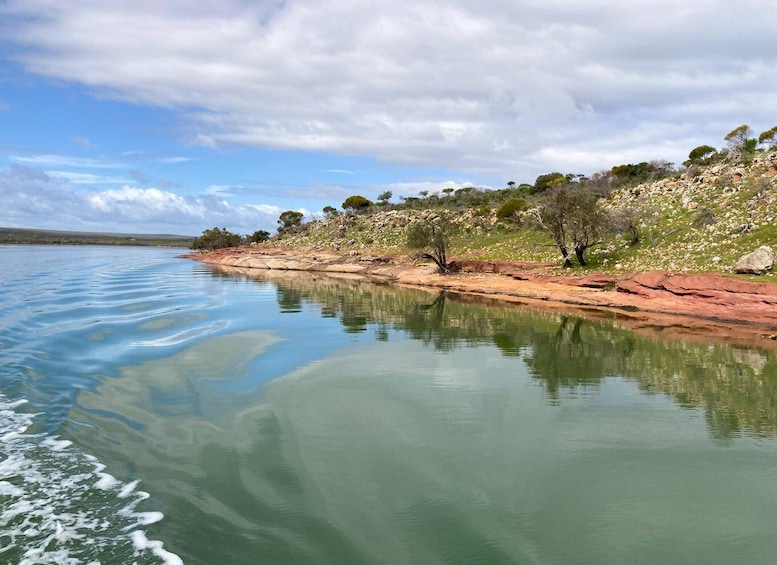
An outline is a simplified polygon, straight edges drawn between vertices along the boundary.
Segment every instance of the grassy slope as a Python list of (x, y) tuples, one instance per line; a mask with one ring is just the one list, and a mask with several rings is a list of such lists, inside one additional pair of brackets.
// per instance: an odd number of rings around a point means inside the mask
[[(600, 244), (588, 252), (589, 270), (617, 272), (655, 270), (695, 272), (730, 272), (738, 258), (762, 245), (777, 246), (777, 153), (758, 156), (750, 166), (718, 165), (615, 191), (603, 205), (609, 208), (636, 207), (642, 210), (640, 231), (643, 241), (632, 247), (625, 236), (612, 233), (604, 236)], [(560, 255), (547, 235), (531, 227), (531, 221), (526, 215), (519, 225), (497, 222), (494, 211), (482, 217), (473, 209), (446, 209), (438, 207), (427, 210), (382, 210), (360, 215), (311, 222), (303, 232), (274, 239), (272, 243), (291, 246), (308, 246), (354, 253), (368, 252), (405, 255), (404, 240), (407, 225), (419, 217), (441, 215), (446, 224), (453, 227), (450, 255), (455, 258), (470, 259), (551, 262), (560, 263)], [(705, 208), (713, 214), (714, 222), (704, 225), (697, 223)], [(743, 175), (738, 181), (736, 172)]]

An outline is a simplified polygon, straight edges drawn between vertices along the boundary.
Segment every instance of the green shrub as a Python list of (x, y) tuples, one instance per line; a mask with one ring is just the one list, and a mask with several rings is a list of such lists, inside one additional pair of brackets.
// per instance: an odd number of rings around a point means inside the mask
[(497, 210), (496, 215), (498, 219), (507, 220), (515, 218), (516, 214), (526, 209), (526, 201), (521, 198), (510, 198), (503, 203)]
[(474, 216), (479, 217), (485, 217), (490, 215), (492, 208), (489, 206), (481, 206), (477, 208), (476, 208), (474, 212)]
[(241, 243), (241, 236), (230, 232), (225, 228), (214, 227), (203, 231), (201, 237), (196, 237), (192, 245), (192, 249), (203, 250), (211, 250), (239, 246)]

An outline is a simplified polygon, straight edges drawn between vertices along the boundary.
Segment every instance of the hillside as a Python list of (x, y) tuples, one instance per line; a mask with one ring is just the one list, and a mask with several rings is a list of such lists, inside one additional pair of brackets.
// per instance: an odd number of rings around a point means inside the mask
[(40, 245), (44, 244), (57, 245), (102, 245), (135, 246), (190, 247), (194, 237), (180, 235), (158, 234), (129, 234), (44, 230), (0, 227), (0, 244), (29, 244)]
[[(681, 272), (731, 272), (738, 258), (762, 245), (777, 246), (777, 152), (756, 154), (749, 164), (718, 163), (706, 166), (693, 166), (660, 179), (614, 188), (598, 204), (616, 216), (631, 218), (640, 242), (633, 243), (633, 233), (613, 229), (604, 231), (587, 253), (588, 266), (574, 269), (588, 271), (635, 272), (654, 270)], [(408, 225), (422, 218), (446, 226), (450, 235), (449, 258), (461, 260), (491, 260), (546, 263), (561, 266), (561, 256), (552, 239), (538, 228), (531, 209), (542, 205), (542, 195), (525, 194), (527, 209), (506, 220), (497, 219), (498, 200), (490, 193), (490, 203), (463, 207), (449, 205), (450, 194), (422, 199), (406, 199), (406, 205), (373, 206), (364, 212), (343, 214), (307, 223), (289, 233), (272, 238), (272, 246), (307, 247), (353, 255), (366, 254), (408, 255), (405, 244)]]

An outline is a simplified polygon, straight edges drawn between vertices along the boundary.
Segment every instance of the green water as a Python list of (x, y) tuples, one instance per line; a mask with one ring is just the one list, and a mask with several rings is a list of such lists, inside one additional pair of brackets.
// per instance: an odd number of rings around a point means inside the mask
[[(137, 251), (121, 270), (100, 254), (81, 264), (79, 273), (42, 276), (35, 268), (5, 280), (12, 293), (31, 293), (31, 281), (53, 292), (30, 310), (22, 298), (4, 309), (3, 353), (6, 357), (4, 396), (30, 400), (14, 411), (33, 414), (31, 431), (72, 441), (69, 453), (93, 456), (122, 484), (135, 480), (149, 496), (137, 509), (164, 517), (133, 526), (187, 563), (536, 563), (540, 564), (595, 563), (772, 563), (777, 545), (777, 354), (758, 346), (641, 337), (606, 320), (588, 320), (555, 312), (466, 304), (456, 297), (318, 277), (258, 281), (214, 272), (161, 252)], [(138, 562), (154, 562), (155, 556), (135, 550)], [(103, 277), (98, 289), (84, 286), (89, 277)], [(73, 294), (62, 302), (61, 288), (71, 281)], [(118, 550), (101, 562), (126, 562)], [(76, 544), (72, 555), (90, 555)]]

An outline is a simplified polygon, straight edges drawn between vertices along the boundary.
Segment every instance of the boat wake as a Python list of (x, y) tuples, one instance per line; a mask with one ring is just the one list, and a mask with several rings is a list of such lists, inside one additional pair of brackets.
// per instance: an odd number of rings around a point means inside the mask
[(69, 442), (50, 435), (26, 433), (35, 416), (17, 410), (26, 400), (11, 402), (0, 396), (0, 561), (7, 563), (68, 565), (86, 563), (183, 564), (178, 556), (164, 549), (162, 542), (148, 539), (143, 528), (164, 519), (161, 512), (139, 511), (138, 507), (149, 495), (137, 489), (139, 481), (124, 483), (104, 471), (105, 467), (94, 457), (80, 451)]

